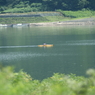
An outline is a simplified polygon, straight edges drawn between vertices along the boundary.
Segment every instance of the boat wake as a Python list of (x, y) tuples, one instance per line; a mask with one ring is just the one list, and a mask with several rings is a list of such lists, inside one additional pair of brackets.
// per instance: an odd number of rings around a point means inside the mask
[(65, 41), (67, 42), (60, 45), (80, 45), (85, 46), (90, 45), (88, 46), (95, 45), (95, 40), (78, 40), (74, 41)]
[(0, 48), (28, 48), (33, 47), (37, 47), (37, 45), (27, 45), (25, 46), (0, 46)]

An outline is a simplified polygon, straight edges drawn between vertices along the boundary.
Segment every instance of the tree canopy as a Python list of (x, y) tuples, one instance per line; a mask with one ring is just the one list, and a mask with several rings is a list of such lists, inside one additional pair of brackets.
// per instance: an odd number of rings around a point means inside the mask
[(16, 8), (24, 8), (28, 7), (29, 9), (29, 7), (35, 10), (36, 9), (39, 11), (54, 11), (58, 9), (67, 10), (72, 10), (73, 11), (85, 9), (95, 10), (95, 6), (94, 3), (95, 5), (95, 0), (0, 0), (0, 10)]

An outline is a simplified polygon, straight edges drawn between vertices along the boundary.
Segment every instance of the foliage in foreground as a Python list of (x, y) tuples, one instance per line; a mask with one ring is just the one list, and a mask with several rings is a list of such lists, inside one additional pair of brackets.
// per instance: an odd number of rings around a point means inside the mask
[(45, 79), (41, 81), (37, 80), (33, 80), (30, 76), (31, 75), (28, 75), (24, 72), (23, 71), (19, 71), (18, 73), (13, 72), (13, 69), (10, 67), (7, 67), (0, 69), (0, 95), (95, 95), (95, 70), (91, 69), (89, 69), (86, 73), (90, 76), (87, 78), (81, 76), (77, 76), (73, 74), (67, 75), (55, 73), (52, 77), (48, 78)]

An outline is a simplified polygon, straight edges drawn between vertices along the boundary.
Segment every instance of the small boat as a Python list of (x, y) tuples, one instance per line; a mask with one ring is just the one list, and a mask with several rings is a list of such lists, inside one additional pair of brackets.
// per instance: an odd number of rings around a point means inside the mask
[(38, 47), (53, 47), (53, 44), (46, 44), (44, 45), (38, 45)]
[(0, 24), (0, 27), (7, 27), (7, 24)]
[(12, 24), (0, 24), (0, 27), (12, 27)]
[(29, 24), (24, 24), (20, 23), (18, 24), (13, 24), (13, 27), (22, 27), (29, 26)]

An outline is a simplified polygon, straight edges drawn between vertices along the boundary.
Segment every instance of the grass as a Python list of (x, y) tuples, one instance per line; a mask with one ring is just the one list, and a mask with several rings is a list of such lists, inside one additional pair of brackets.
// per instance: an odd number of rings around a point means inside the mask
[(5, 67), (0, 69), (0, 95), (95, 95), (95, 71), (94, 69), (90, 69), (86, 72), (89, 76), (89, 77), (77, 76), (73, 74), (68, 75), (56, 73), (52, 76), (48, 78), (41, 80), (43, 81), (36, 80), (32, 78), (31, 77), (31, 76), (24, 72), (22, 70), (17, 73), (15, 72), (14, 71), (12, 67)]
[[(95, 18), (95, 11), (90, 11), (92, 10), (88, 11), (89, 10), (81, 11), (67, 11), (57, 10), (59, 12), (33, 12), (23, 13), (7, 13), (7, 15), (11, 15), (16, 14), (14, 15), (28, 14), (44, 14), (44, 13), (48, 15), (46, 16), (32, 17), (12, 17), (0, 18), (0, 24), (10, 24), (25, 23), (33, 23), (46, 22), (50, 22), (63, 21), (77, 19), (83, 18), (92, 17), (94, 16)], [(60, 15), (55, 15), (55, 14), (56, 13), (57, 13), (60, 12), (62, 15), (58, 14)], [(54, 14), (54, 15), (53, 16), (49, 16), (49, 13), (52, 14)]]
[(77, 18), (90, 17), (95, 16), (95, 11), (87, 10), (75, 11), (68, 11), (56, 10), (62, 13), (65, 17)]
[(62, 16), (46, 16), (44, 17), (12, 17), (4, 18), (0, 18), (0, 23), (3, 24), (11, 24), (24, 23), (32, 23), (45, 22), (50, 22), (61, 21), (65, 19), (67, 19)]
[(0, 18), (0, 23), (5, 24), (11, 24), (24, 23), (33, 23), (36, 22), (34, 23), (41, 22), (48, 21), (46, 18), (42, 17), (9, 17), (7, 18)]

